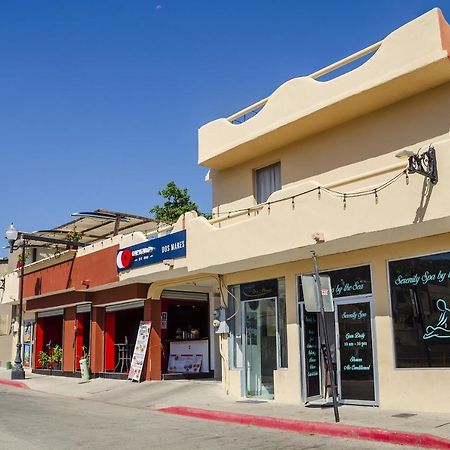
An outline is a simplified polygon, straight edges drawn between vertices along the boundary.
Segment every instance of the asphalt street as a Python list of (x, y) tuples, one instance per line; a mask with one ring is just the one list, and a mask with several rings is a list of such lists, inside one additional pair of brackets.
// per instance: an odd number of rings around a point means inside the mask
[(195, 419), (166, 415), (138, 405), (126, 406), (91, 400), (87, 400), (0, 386), (0, 448), (9, 450), (22, 449), (32, 450), (53, 448), (62, 449), (134, 449), (138, 448), (171, 449), (177, 448), (190, 449), (356, 449), (405, 449), (405, 447), (353, 440), (330, 438), (230, 424), (225, 424)]

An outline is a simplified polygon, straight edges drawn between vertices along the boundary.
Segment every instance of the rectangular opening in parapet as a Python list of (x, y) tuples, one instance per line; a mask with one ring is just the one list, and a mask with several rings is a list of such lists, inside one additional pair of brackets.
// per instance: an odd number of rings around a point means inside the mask
[(374, 50), (368, 54), (361, 57), (355, 60), (333, 70), (327, 73), (316, 78), (314, 78), (318, 81), (329, 81), (354, 70), (362, 65), (372, 57), (377, 50)]

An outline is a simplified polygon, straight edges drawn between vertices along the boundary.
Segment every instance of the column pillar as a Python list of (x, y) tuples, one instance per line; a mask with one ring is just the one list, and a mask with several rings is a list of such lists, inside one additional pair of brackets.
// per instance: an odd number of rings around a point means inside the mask
[(76, 306), (65, 308), (63, 320), (63, 359), (62, 370), (66, 372), (75, 372), (75, 344), (76, 316)]
[(35, 314), (33, 328), (33, 341), (32, 352), (31, 367), (33, 371), (36, 369), (36, 361), (39, 353), (37, 350), (38, 340), (37, 336), (38, 330), (38, 316), (36, 312)]
[(89, 353), (90, 351), (90, 368), (92, 373), (99, 373), (104, 371), (104, 332), (105, 312), (105, 308), (101, 307), (93, 307), (91, 314), (91, 339)]
[(147, 299), (144, 304), (144, 320), (150, 320), (152, 323), (148, 352), (147, 353), (145, 373), (145, 380), (161, 380), (162, 376), (161, 367), (161, 300)]

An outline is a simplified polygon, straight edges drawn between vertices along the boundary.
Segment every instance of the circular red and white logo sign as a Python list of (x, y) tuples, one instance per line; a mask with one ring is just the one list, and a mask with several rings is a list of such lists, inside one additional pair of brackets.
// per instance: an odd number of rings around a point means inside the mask
[(116, 261), (118, 269), (125, 269), (131, 266), (131, 265), (133, 261), (132, 251), (130, 249), (126, 249), (118, 252)]

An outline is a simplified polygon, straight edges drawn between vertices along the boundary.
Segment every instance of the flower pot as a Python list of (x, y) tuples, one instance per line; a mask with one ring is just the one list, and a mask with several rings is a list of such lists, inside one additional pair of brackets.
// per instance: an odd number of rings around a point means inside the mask
[(80, 364), (81, 375), (82, 381), (89, 381), (90, 377), (89, 369), (88, 364), (88, 360), (84, 358), (79, 360)]

